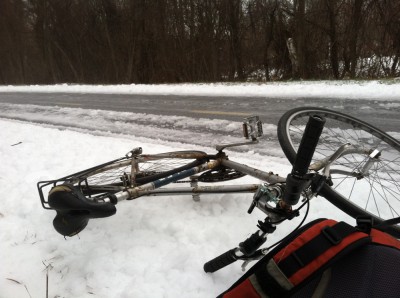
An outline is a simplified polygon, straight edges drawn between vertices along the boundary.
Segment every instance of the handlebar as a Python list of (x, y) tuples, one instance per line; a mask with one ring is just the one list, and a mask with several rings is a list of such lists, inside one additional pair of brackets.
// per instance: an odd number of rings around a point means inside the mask
[(264, 222), (259, 221), (259, 226), (260, 230), (254, 233), (250, 236), (244, 241), (240, 243), (238, 247), (232, 249), (211, 260), (204, 264), (204, 271), (207, 273), (212, 273), (240, 259), (244, 260), (253, 259), (257, 257), (259, 247), (263, 245), (267, 241), (266, 234), (270, 233), (276, 229), (269, 221), (267, 218)]
[(326, 120), (322, 117), (317, 115), (309, 116), (309, 120), (306, 126), (303, 136), (301, 140), (291, 174), (287, 175), (286, 188), (283, 197), (283, 201), (287, 204), (292, 206), (298, 203), (301, 194), (309, 180), (303, 178), (307, 173), (313, 156), (320, 137)]
[(73, 236), (79, 233), (87, 226), (89, 219), (107, 217), (115, 214), (116, 212), (115, 202), (112, 201), (113, 197), (109, 197), (110, 201), (106, 201), (100, 202), (96, 201), (92, 201), (86, 198), (78, 188), (68, 184), (54, 186), (49, 193), (48, 202), (50, 207), (56, 210), (57, 214), (53, 221), (53, 225), (57, 232), (64, 236)]
[(212, 273), (229, 265), (239, 259), (236, 255), (237, 248), (234, 248), (209, 261), (205, 263), (203, 268), (206, 273)]

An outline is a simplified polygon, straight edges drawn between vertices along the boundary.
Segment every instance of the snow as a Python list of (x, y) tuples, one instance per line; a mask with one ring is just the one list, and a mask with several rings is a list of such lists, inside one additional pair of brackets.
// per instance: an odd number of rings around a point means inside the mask
[[(187, 297), (206, 297), (215, 296), (227, 288), (242, 275), (240, 261), (213, 274), (205, 274), (202, 269), (205, 262), (234, 247), (256, 230), (257, 220), (265, 218), (259, 210), (248, 216), (247, 212), (252, 196), (247, 194), (202, 196), (200, 203), (187, 196), (141, 198), (117, 205), (117, 214), (110, 218), (91, 220), (87, 228), (80, 235), (66, 240), (54, 230), (51, 223), (55, 213), (41, 208), (36, 186), (37, 181), (61, 177), (84, 168), (122, 156), (133, 147), (142, 146), (145, 152), (154, 153), (189, 148), (194, 146), (181, 143), (160, 144), (160, 140), (127, 138), (115, 136), (95, 136), (91, 134), (48, 127), (11, 120), (0, 120), (0, 162), (1, 166), (0, 185), (3, 195), (0, 207), (0, 250), (3, 256), (0, 268), (2, 297), (37, 297), (45, 295), (46, 265), (51, 264), (52, 268), (49, 272), (49, 297), (176, 297), (180, 295)], [(256, 153), (246, 154), (232, 151), (231, 159), (285, 175), (289, 170), (288, 162), (282, 157), (262, 156)], [(352, 221), (320, 197), (312, 202), (310, 219), (325, 216)], [(278, 231), (269, 238), (270, 245), (292, 230), (299, 219), (278, 226)], [(244, 183), (258, 182), (251, 178), (244, 178)], [(211, 148), (198, 148), (210, 152)]]
[[(0, 118), (15, 119), (39, 123), (50, 127), (65, 128), (82, 132), (99, 135), (117, 135), (121, 136), (122, 133), (127, 137), (136, 139), (142, 137), (151, 136), (154, 138), (162, 139), (162, 142), (176, 142), (189, 143), (199, 145), (206, 145), (212, 148), (216, 139), (223, 143), (235, 143), (241, 135), (241, 122), (230, 121), (218, 119), (198, 118), (194, 119), (190, 117), (180, 116), (168, 116), (138, 113), (62, 107), (0, 103)], [(276, 124), (263, 124), (266, 138), (273, 136), (276, 142)], [(258, 148), (259, 153), (268, 150), (271, 155), (271, 150), (265, 147)]]
[(175, 95), (234, 96), (252, 96), (282, 98), (324, 98), (328, 99), (333, 98), (364, 99), (385, 100), (400, 100), (400, 84), (389, 81), (383, 81), (373, 80), (371, 81), (305, 81), (283, 82), (259, 83), (230, 83), (202, 84), (171, 84), (149, 85), (134, 84), (128, 85), (70, 85), (66, 84), (54, 85), (10, 86), (0, 86), (0, 92), (40, 92), (79, 93), (127, 94), (152, 94)]

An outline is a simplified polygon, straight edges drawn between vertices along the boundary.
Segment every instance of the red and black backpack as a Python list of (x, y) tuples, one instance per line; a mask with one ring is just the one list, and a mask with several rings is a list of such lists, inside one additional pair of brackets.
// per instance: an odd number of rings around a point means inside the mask
[(309, 223), (290, 235), (275, 248), (259, 261), (229, 289), (218, 297), (229, 298), (245, 297), (249, 298), (272, 297), (400, 297), (400, 241), (386, 233), (374, 228), (366, 221), (360, 220), (358, 226), (354, 227), (344, 222), (338, 222), (326, 219), (319, 219)]

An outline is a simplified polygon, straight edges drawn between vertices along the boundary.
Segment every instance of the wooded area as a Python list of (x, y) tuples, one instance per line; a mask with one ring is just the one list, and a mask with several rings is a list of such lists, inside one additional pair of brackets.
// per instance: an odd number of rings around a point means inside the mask
[(400, 0), (131, 0), (0, 0), (0, 84), (104, 83), (152, 83), (242, 81), (261, 81), (299, 79), (327, 79), (392, 77), (400, 75)]

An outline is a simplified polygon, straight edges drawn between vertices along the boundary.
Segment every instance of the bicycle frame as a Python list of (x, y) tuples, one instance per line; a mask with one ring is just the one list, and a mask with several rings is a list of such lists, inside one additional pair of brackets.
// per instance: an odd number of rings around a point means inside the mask
[[(193, 168), (176, 173), (172, 175), (138, 187), (129, 188), (115, 194), (118, 201), (129, 200), (137, 198), (141, 196), (183, 195), (192, 195), (195, 200), (199, 199), (197, 195), (204, 194), (233, 193), (255, 193), (260, 184), (226, 185), (202, 186), (198, 186), (194, 176), (207, 170), (214, 169), (220, 165), (230, 168), (259, 179), (269, 184), (284, 183), (287, 179), (271, 172), (267, 172), (224, 158), (220, 158)], [(361, 148), (348, 144), (343, 144), (332, 156), (316, 162), (310, 166), (310, 170), (317, 171), (324, 169), (324, 176), (329, 177), (330, 172), (342, 173), (353, 176), (368, 175), (368, 171), (371, 166), (379, 156), (379, 152)], [(362, 170), (358, 173), (352, 173), (336, 169), (331, 169), (330, 166), (339, 158), (346, 155), (355, 153), (368, 156), (368, 160)], [(182, 187), (160, 188), (161, 187), (189, 177), (193, 177), (190, 187)], [(186, 152), (185, 158), (198, 158), (208, 156), (199, 154), (199, 152)], [(147, 160), (154, 160), (163, 156), (165, 159), (165, 154), (161, 155), (147, 155), (143, 158)], [(167, 157), (173, 157), (170, 153)]]
[[(270, 172), (262, 171), (224, 158), (220, 158), (200, 165), (174, 174), (167, 177), (137, 187), (133, 187), (117, 193), (115, 195), (118, 201), (129, 200), (137, 198), (146, 195), (154, 196), (161, 195), (193, 195), (206, 194), (229, 193), (254, 193), (258, 188), (259, 184), (228, 185), (198, 186), (194, 178), (191, 187), (181, 187), (158, 189), (161, 187), (195, 175), (208, 170), (214, 169), (221, 165), (241, 172), (264, 181), (270, 184), (280, 183), (285, 182), (286, 179)], [(152, 155), (147, 155), (146, 157), (147, 161), (152, 159)], [(195, 157), (196, 153), (194, 155), (186, 154), (187, 158)]]
[[(125, 200), (130, 200), (145, 196), (191, 195), (195, 201), (199, 201), (199, 196), (203, 194), (240, 193), (255, 193), (260, 184), (210, 185), (200, 186), (196, 179), (197, 175), (208, 170), (214, 169), (221, 165), (238, 171), (258, 179), (269, 184), (285, 183), (286, 178), (273, 173), (260, 170), (228, 159), (223, 154), (218, 158), (200, 151), (188, 151), (172, 152), (156, 154), (141, 154), (141, 147), (137, 156), (127, 154), (125, 158), (121, 158), (107, 164), (98, 166), (103, 171), (125, 166), (130, 166), (132, 176), (137, 170), (139, 162), (148, 161), (153, 161), (166, 158), (197, 159), (207, 158), (211, 157), (215, 159), (197, 166), (137, 187), (126, 187), (120, 186), (120, 191), (114, 194), (118, 202)], [(318, 161), (310, 165), (310, 170), (317, 171), (324, 169), (323, 174), (328, 177), (330, 172), (339, 172), (354, 176), (360, 176), (360, 173), (352, 173), (343, 171), (339, 169), (331, 169), (331, 166), (338, 158), (348, 154), (360, 154), (369, 158), (363, 171), (362, 175), (367, 175), (368, 167), (378, 157), (378, 153), (372, 156), (371, 150), (363, 149), (357, 147), (349, 144), (344, 144), (331, 156)], [(61, 183), (77, 183), (86, 172), (96, 173), (96, 167), (85, 171), (79, 172), (57, 180), (45, 181), (38, 182), (38, 186), (43, 208), (50, 209), (44, 197), (42, 189), (50, 185), (54, 186)], [(190, 178), (190, 186), (170, 187), (162, 187), (186, 178)], [(90, 186), (95, 190), (97, 186)], [(114, 190), (114, 186), (109, 188)], [(105, 186), (101, 186), (103, 190)]]

